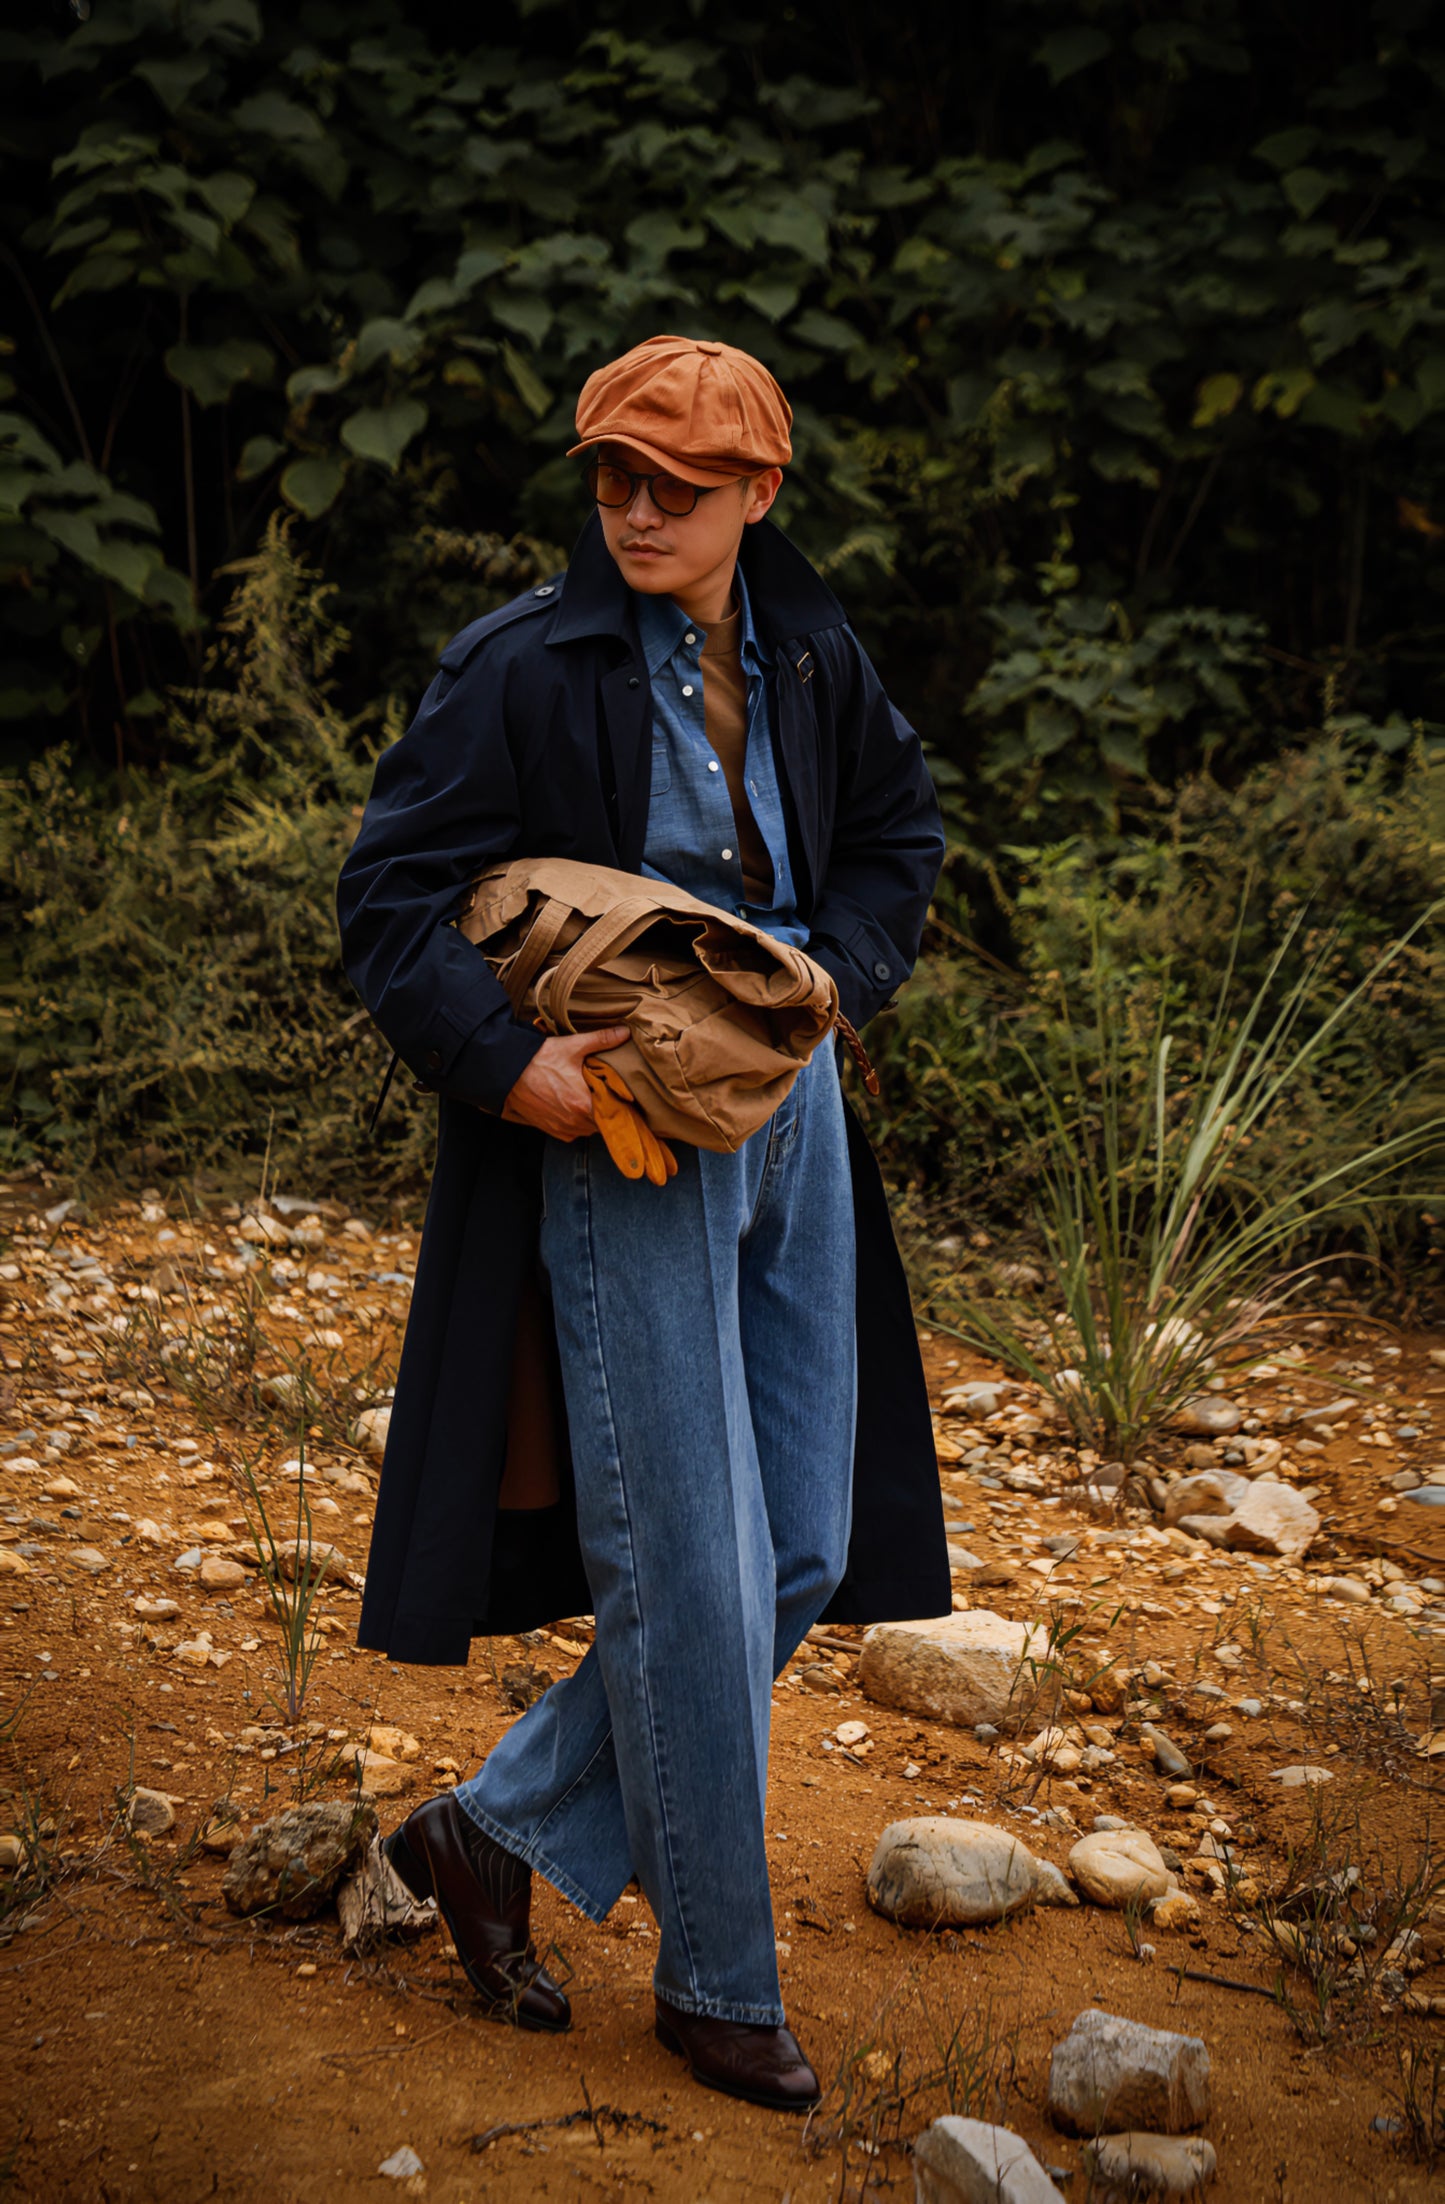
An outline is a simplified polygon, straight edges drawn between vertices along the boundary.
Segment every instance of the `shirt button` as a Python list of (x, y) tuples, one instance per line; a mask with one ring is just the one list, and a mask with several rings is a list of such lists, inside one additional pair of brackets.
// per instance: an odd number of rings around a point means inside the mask
[(719, 762), (715, 759), (708, 762), (708, 770), (713, 773), (717, 773), (720, 769)]
[(694, 631), (688, 631), (683, 638), (686, 645), (694, 645), (697, 639)]
[(538, 598), (544, 598), (548, 597), (555, 592), (555, 585), (545, 585), (534, 589), (534, 596)]
[(694, 686), (691, 684), (684, 684), (681, 692), (684, 697), (691, 697), (694, 693)]
[(732, 860), (734, 853), (731, 848), (724, 848), (721, 853), (723, 860), (728, 861)]

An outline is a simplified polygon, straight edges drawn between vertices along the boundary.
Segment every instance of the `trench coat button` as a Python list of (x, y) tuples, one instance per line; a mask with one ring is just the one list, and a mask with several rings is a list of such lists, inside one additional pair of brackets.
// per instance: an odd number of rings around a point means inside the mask
[(873, 969), (874, 978), (880, 982), (888, 980), (891, 975), (891, 967), (884, 961), (880, 960), (875, 962)]
[(555, 585), (544, 585), (534, 589), (534, 596), (538, 598), (544, 598), (548, 597), (555, 592)]
[(639, 677), (633, 676), (628, 679), (627, 687), (634, 690), (638, 688), (640, 684)]
[(426, 1068), (432, 1072), (439, 1072), (442, 1067), (442, 1056), (440, 1051), (435, 1048), (427, 1052), (425, 1059)]

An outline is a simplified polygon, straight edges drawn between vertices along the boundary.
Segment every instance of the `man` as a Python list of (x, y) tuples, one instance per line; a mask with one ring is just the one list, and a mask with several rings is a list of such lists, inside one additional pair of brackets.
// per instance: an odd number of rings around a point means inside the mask
[(475, 1989), (491, 2010), (528, 2028), (565, 2029), (570, 2008), (528, 1943), (531, 1870), (600, 1921), (635, 1874), (658, 1920), (657, 2033), (707, 2085), (786, 2110), (815, 2103), (819, 2084), (783, 2019), (767, 1878), (764, 1816), (771, 1682), (821, 1614), (860, 1621), (947, 1612), (950, 1589), (931, 1429), (907, 1295), (874, 1162), (842, 1098), (834, 1049), (819, 1049), (770, 1123), (731, 1157), (682, 1148), (667, 1186), (623, 1179), (596, 1132), (581, 1060), (625, 1038), (625, 1029), (551, 1039), (520, 1023), (482, 957), (449, 922), (469, 881), (500, 858), (561, 855), (661, 877), (802, 945), (836, 980), (843, 1014), (860, 1026), (909, 974), (944, 845), (917, 738), (891, 707), (831, 592), (767, 518), (791, 455), (789, 407), (760, 362), (726, 345), (658, 336), (590, 377), (576, 419), (595, 509), (566, 572), (458, 636), (407, 735), (387, 753), (338, 893), (346, 967), (385, 1034), (441, 1101), (438, 1158), (384, 1465), (360, 1636), (400, 1660), (464, 1661), (470, 1638), (594, 1612), (596, 1645), (504, 1735), (475, 1778), (415, 1811), (389, 1841), (391, 1860), (416, 1892), (436, 1896)]

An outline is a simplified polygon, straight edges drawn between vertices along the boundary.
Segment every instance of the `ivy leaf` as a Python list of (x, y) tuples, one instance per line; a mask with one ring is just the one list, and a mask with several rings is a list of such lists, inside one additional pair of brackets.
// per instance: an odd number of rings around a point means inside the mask
[(1198, 385), (1192, 425), (1197, 428), (1205, 428), (1234, 411), (1243, 393), (1243, 383), (1240, 376), (1232, 372), (1220, 372), (1205, 379)]
[(256, 132), (288, 144), (315, 144), (323, 141), (325, 134), (320, 120), (313, 111), (273, 90), (265, 90), (243, 101), (233, 111), (233, 121), (240, 129)]
[(303, 404), (314, 396), (330, 394), (342, 387), (349, 379), (350, 367), (339, 362), (304, 366), (294, 371), (287, 380), (286, 393), (288, 400), (294, 405)]
[(345, 474), (344, 462), (332, 457), (302, 459), (292, 463), (283, 473), (280, 485), (282, 497), (307, 518), (314, 519), (324, 514), (334, 502), (342, 486)]
[(1281, 186), (1291, 205), (1302, 220), (1307, 220), (1338, 187), (1337, 180), (1314, 167), (1302, 166), (1289, 171), (1281, 177)]
[(627, 224), (624, 234), (627, 242), (654, 265), (661, 265), (673, 251), (694, 251), (704, 243), (705, 233), (702, 228), (672, 213), (659, 209), (640, 214)]
[(541, 346), (552, 326), (554, 319), (553, 309), (544, 298), (509, 291), (495, 293), (489, 301), (490, 309), (495, 319), (504, 327), (530, 340), (534, 346)]
[(483, 280), (502, 269), (506, 264), (506, 254), (489, 245), (477, 245), (464, 250), (458, 257), (453, 279), (458, 292), (463, 295), (468, 294)]
[(540, 419), (552, 409), (552, 395), (525, 357), (509, 343), (504, 341), (502, 347), (503, 362), (518, 394), (536, 418)]
[(274, 437), (262, 434), (248, 439), (242, 449), (235, 470), (237, 481), (249, 481), (265, 473), (284, 452), (285, 446)]
[(211, 347), (177, 343), (163, 355), (168, 373), (204, 406), (226, 403), (240, 382), (267, 380), (275, 363), (268, 347), (245, 339), (231, 338)]
[(55, 294), (52, 303), (56, 306), (88, 292), (113, 290), (130, 281), (135, 273), (135, 264), (130, 258), (113, 252), (103, 252), (90, 255), (79, 263)]
[(1262, 140), (1252, 149), (1255, 156), (1280, 170), (1292, 169), (1303, 161), (1321, 143), (1321, 133), (1316, 127), (1307, 125), (1276, 132)]
[(133, 73), (148, 84), (169, 111), (174, 114), (194, 89), (210, 73), (211, 61), (196, 55), (189, 57), (145, 62), (137, 65)]
[(778, 278), (765, 278), (738, 286), (738, 294), (767, 320), (776, 323), (783, 319), (798, 302), (800, 292), (797, 284)]
[(402, 398), (382, 407), (364, 408), (349, 416), (340, 429), (341, 440), (356, 456), (382, 464), (394, 472), (407, 445), (425, 425), (428, 415), (427, 407), (416, 399)]
[(839, 352), (853, 350), (862, 340), (860, 332), (840, 317), (815, 308), (808, 308), (794, 319), (789, 334), (801, 342), (815, 346), (822, 350)]
[(185, 29), (192, 43), (200, 43), (205, 36), (222, 37), (227, 34), (250, 43), (258, 43), (262, 35), (261, 19), (255, 0), (191, 0), (185, 19)]
[(256, 187), (254, 180), (234, 170), (218, 172), (209, 177), (193, 179), (195, 188), (227, 228), (233, 227), (245, 217), (255, 197)]
[(1051, 34), (1034, 52), (1033, 58), (1047, 70), (1052, 85), (1057, 85), (1088, 67), (1112, 50), (1112, 40), (1102, 31), (1094, 27), (1080, 26)]
[(403, 320), (387, 317), (379, 317), (365, 323), (356, 340), (355, 369), (363, 373), (385, 355), (395, 365), (404, 365), (414, 357), (426, 341), (423, 333)]
[(1271, 408), (1283, 419), (1292, 418), (1317, 381), (1312, 371), (1303, 367), (1266, 373), (1258, 378), (1251, 393), (1251, 403), (1256, 413)]
[(830, 251), (828, 225), (816, 209), (799, 199), (778, 206), (758, 209), (754, 216), (755, 233), (767, 243), (796, 251), (803, 258), (820, 267), (827, 265)]

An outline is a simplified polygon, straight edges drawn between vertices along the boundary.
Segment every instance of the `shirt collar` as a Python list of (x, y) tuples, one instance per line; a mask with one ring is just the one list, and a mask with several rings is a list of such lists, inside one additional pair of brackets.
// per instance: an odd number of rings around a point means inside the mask
[[(687, 616), (671, 597), (635, 592), (634, 597), (640, 640), (649, 675), (654, 677), (669, 660), (689, 632), (696, 633)], [(739, 644), (740, 655), (747, 669), (759, 672), (771, 663), (771, 655), (761, 640), (753, 620), (750, 595), (740, 567), (735, 571), (734, 587), (740, 611)]]
[(635, 607), (641, 644), (649, 675), (654, 677), (673, 655), (689, 630), (689, 619), (670, 596), (634, 592)]

